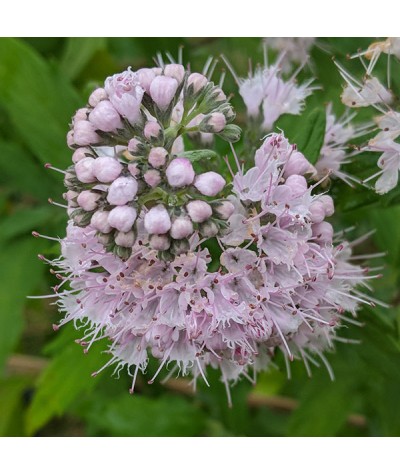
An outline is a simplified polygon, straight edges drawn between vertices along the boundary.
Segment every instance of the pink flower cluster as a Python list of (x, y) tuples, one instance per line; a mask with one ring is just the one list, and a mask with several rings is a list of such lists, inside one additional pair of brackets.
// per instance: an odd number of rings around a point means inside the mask
[[(153, 382), (163, 367), (169, 365), (171, 373), (192, 374), (195, 381), (199, 376), (207, 382), (207, 367), (219, 368), (229, 396), (229, 384), (242, 377), (252, 380), (258, 371), (265, 370), (276, 351), (281, 350), (287, 359), (302, 358), (308, 372), (317, 355), (330, 368), (322, 352), (333, 345), (340, 322), (349, 320), (342, 312), (347, 311), (354, 315), (360, 302), (373, 305), (372, 301), (356, 287), (371, 277), (351, 257), (353, 244), (346, 242), (336, 243), (332, 226), (325, 220), (335, 212), (332, 200), (327, 194), (314, 194), (316, 185), (310, 186), (307, 180), (311, 166), (305, 157), (279, 133), (268, 136), (255, 155), (254, 166), (245, 173), (238, 161), (238, 171), (233, 178), (233, 194), (221, 204), (219, 211), (228, 221), (227, 230), (218, 233), (217, 239), (221, 247), (217, 271), (210, 271), (213, 257), (196, 233), (190, 235), (186, 252), (167, 261), (160, 259), (156, 251), (148, 247), (149, 235), (148, 228), (164, 222), (160, 205), (153, 208), (155, 216), (143, 211), (136, 216), (137, 238), (132, 245), (130, 257), (124, 260), (105, 250), (93, 222), (82, 228), (69, 224), (66, 238), (62, 240), (62, 259), (52, 262), (70, 284), (70, 290), (58, 291), (58, 307), (65, 315), (63, 322), (88, 323), (89, 329), (81, 343), (87, 349), (98, 339), (104, 337), (110, 340), (111, 358), (106, 366), (116, 364), (118, 369), (126, 366), (133, 375), (132, 393), (138, 372), (146, 369), (150, 355), (160, 360), (159, 369), (148, 382)], [(205, 210), (193, 201), (187, 207), (192, 221)], [(184, 216), (180, 222), (179, 229), (191, 226)]]
[(198, 133), (217, 134), (229, 142), (239, 139), (240, 129), (230, 123), (235, 115), (222, 90), (201, 74), (187, 72), (181, 64), (169, 64), (161, 68), (144, 68), (135, 72), (128, 70), (108, 78), (103, 88), (98, 88), (90, 95), (87, 107), (78, 110), (73, 118), (71, 130), (68, 134), (68, 145), (75, 150), (72, 157), (74, 164), (67, 170), (65, 181), (68, 190), (65, 196), (70, 217), (76, 225), (85, 227), (90, 224), (96, 231), (105, 249), (127, 259), (137, 238), (137, 219), (140, 214), (144, 215), (144, 227), (148, 234), (148, 246), (164, 253), (165, 258), (188, 250), (188, 240), (195, 232), (205, 238), (217, 234), (229, 215), (229, 205), (220, 200), (220, 194), (226, 183), (221, 175), (213, 171), (196, 174), (191, 161), (185, 154), (182, 137), (186, 133)]

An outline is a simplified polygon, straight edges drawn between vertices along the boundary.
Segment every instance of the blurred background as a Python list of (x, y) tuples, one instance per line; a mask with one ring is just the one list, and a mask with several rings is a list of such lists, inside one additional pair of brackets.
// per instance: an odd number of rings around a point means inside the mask
[[(340, 336), (360, 343), (338, 343), (336, 351), (327, 355), (335, 373), (335, 382), (331, 381), (324, 367), (314, 369), (312, 378), (308, 377), (301, 362), (294, 362), (290, 381), (280, 357), (276, 361), (277, 365), (261, 375), (255, 387), (243, 380), (232, 389), (233, 409), (228, 409), (224, 387), (216, 374), (209, 374), (211, 389), (200, 383), (194, 395), (185, 380), (173, 380), (161, 385), (161, 379), (149, 387), (144, 377), (139, 381), (137, 394), (129, 396), (130, 379), (123, 370), (118, 378), (108, 368), (95, 379), (89, 375), (108, 361), (101, 344), (85, 355), (74, 341), (81, 335), (71, 324), (54, 334), (51, 326), (60, 319), (52, 299), (27, 299), (26, 295), (48, 295), (57, 281), (37, 255), (43, 254), (54, 259), (59, 253), (59, 243), (32, 238), (32, 229), (53, 236), (64, 237), (66, 222), (64, 210), (48, 204), (48, 197), (60, 202), (63, 191), (62, 175), (43, 167), (46, 162), (63, 169), (70, 163), (71, 151), (67, 148), (65, 138), (73, 112), (85, 104), (89, 93), (107, 77), (131, 65), (133, 69), (151, 65), (155, 53), (168, 51), (176, 58), (179, 47), (183, 46), (184, 61), (200, 72), (208, 57), (227, 56), (240, 76), (247, 75), (249, 56), (254, 65), (263, 60), (262, 38), (1, 38), (0, 44), (0, 436), (400, 436), (400, 341), (399, 337), (400, 217), (400, 194), (396, 190), (382, 198), (359, 187), (353, 190), (339, 184), (333, 189), (337, 203), (336, 230), (354, 225), (358, 236), (371, 229), (377, 230), (360, 251), (386, 251), (384, 278), (375, 284), (375, 296), (391, 304), (389, 309), (363, 309), (359, 314), (360, 325), (341, 329)], [(336, 114), (343, 112), (340, 97), (342, 81), (332, 61), (332, 55), (346, 63), (346, 55), (369, 45), (374, 38), (321, 38), (311, 51), (311, 65), (302, 73), (305, 78), (313, 75), (322, 87), (306, 104), (324, 104), (332, 100)], [(236, 93), (232, 100), (238, 112), (238, 122), (243, 121), (243, 107)], [(236, 92), (234, 81), (228, 71), (224, 87), (225, 92)], [(353, 169), (365, 172), (371, 161), (360, 158)], [(392, 88), (399, 90), (398, 75), (392, 75)], [(361, 65), (353, 60), (351, 70), (361, 72)], [(382, 58), (380, 67), (384, 76), (386, 61)], [(285, 118), (276, 125), (285, 129)], [(156, 364), (150, 361), (151, 374)], [(221, 61), (216, 70), (224, 69)], [(377, 155), (370, 160), (376, 165)]]

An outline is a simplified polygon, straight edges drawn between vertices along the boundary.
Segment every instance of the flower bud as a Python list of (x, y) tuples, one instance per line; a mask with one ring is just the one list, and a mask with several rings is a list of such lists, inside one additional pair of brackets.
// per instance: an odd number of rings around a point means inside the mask
[(103, 245), (103, 246), (107, 246), (114, 243), (113, 235), (112, 234), (102, 233), (99, 231), (96, 236), (99, 243)]
[(213, 113), (205, 117), (201, 123), (199, 127), (200, 131), (208, 133), (219, 133), (225, 128), (226, 124), (226, 119), (224, 114), (220, 112), (213, 112)]
[(195, 180), (194, 185), (203, 195), (208, 196), (214, 196), (218, 194), (224, 187), (226, 183), (225, 179), (219, 174), (215, 172), (211, 171), (207, 172), (201, 174), (197, 176)]
[(217, 216), (224, 220), (228, 220), (233, 213), (234, 213), (235, 209), (234, 204), (229, 201), (223, 201), (215, 207), (215, 209)]
[(109, 213), (108, 211), (98, 210), (93, 215), (90, 222), (91, 226), (102, 233), (107, 233), (111, 232), (112, 228), (108, 222)]
[(75, 146), (74, 136), (74, 132), (73, 130), (69, 130), (67, 134), (67, 144), (69, 148), (74, 148)]
[(144, 136), (149, 140), (150, 140), (154, 138), (158, 138), (162, 130), (161, 127), (158, 122), (154, 121), (149, 121), (145, 124), (144, 131)]
[(88, 101), (89, 103), (92, 107), (96, 107), (99, 102), (107, 99), (109, 97), (108, 96), (104, 88), (98, 88), (93, 91), (89, 97)]
[(241, 128), (236, 125), (232, 124), (229, 124), (225, 126), (225, 127), (219, 134), (220, 137), (225, 140), (232, 143), (236, 142), (240, 139), (241, 133)]
[(72, 160), (75, 164), (76, 163), (85, 158), (89, 155), (87, 154), (92, 154), (91, 149), (82, 147), (75, 150), (72, 156)]
[(181, 154), (184, 150), (184, 142), (182, 137), (180, 136), (176, 138), (172, 146), (171, 153), (173, 155), (177, 155)]
[(195, 174), (193, 167), (191, 163), (188, 159), (184, 158), (177, 158), (172, 160), (166, 170), (166, 175), (169, 185), (173, 187), (183, 187), (191, 184), (194, 180)]
[(151, 149), (149, 155), (148, 160), (151, 165), (155, 168), (159, 168), (163, 166), (166, 162), (166, 158), (168, 154), (168, 152), (162, 147), (156, 147)]
[(215, 93), (216, 95), (215, 100), (219, 102), (222, 101), (226, 101), (227, 98), (225, 94), (222, 90), (221, 88), (217, 87), (213, 90), (214, 95)]
[(135, 241), (135, 234), (132, 230), (128, 232), (117, 232), (115, 236), (115, 243), (120, 246), (125, 247), (131, 247), (134, 245)]
[(294, 174), (299, 175), (303, 175), (312, 171), (313, 167), (310, 163), (304, 156), (301, 152), (297, 151), (293, 151), (290, 156), (285, 166), (284, 171), (284, 178)]
[(190, 245), (188, 240), (186, 239), (182, 239), (180, 240), (174, 240), (172, 244), (172, 248), (171, 250), (173, 254), (178, 256), (182, 254), (186, 254), (190, 249)]
[(138, 139), (134, 138), (132, 138), (128, 143), (128, 151), (134, 155), (138, 154), (142, 151), (143, 145)]
[(294, 174), (289, 176), (286, 181), (285, 184), (290, 187), (291, 193), (294, 198), (298, 197), (302, 195), (306, 192), (308, 188), (306, 179), (301, 175)]
[(159, 235), (155, 234), (151, 236), (150, 240), (150, 244), (151, 248), (156, 249), (154, 250), (164, 251), (169, 249), (170, 245), (170, 240), (168, 235), (164, 234), (165, 235)]
[(120, 115), (110, 101), (106, 100), (99, 102), (89, 115), (89, 120), (96, 128), (105, 132), (110, 132), (115, 131), (122, 128), (123, 126)]
[(117, 206), (110, 211), (108, 217), (108, 224), (119, 231), (126, 233), (130, 231), (137, 217), (137, 213), (136, 209), (130, 206), (124, 205), (126, 206)]
[(93, 124), (86, 120), (82, 120), (74, 123), (73, 135), (75, 144), (82, 146), (90, 145), (99, 143), (101, 140), (100, 136), (95, 132), (95, 128)]
[(161, 110), (166, 110), (169, 106), (174, 98), (176, 92), (178, 87), (178, 83), (176, 79), (166, 76), (157, 76), (152, 82), (150, 86), (150, 95), (153, 100)]
[(200, 225), (199, 231), (203, 237), (210, 238), (215, 236), (218, 234), (219, 230), (218, 226), (212, 221), (210, 220)]
[(73, 124), (74, 124), (80, 121), (87, 121), (88, 119), (89, 108), (79, 108), (75, 113), (72, 119)]
[(79, 181), (83, 183), (91, 183), (97, 180), (93, 171), (95, 159), (91, 157), (86, 157), (81, 160), (75, 164), (74, 168), (75, 168), (76, 175)]
[(115, 180), (119, 177), (123, 168), (122, 164), (116, 159), (112, 157), (107, 156), (103, 156), (96, 159), (93, 165), (93, 172), (98, 181), (105, 183), (109, 183)]
[(333, 237), (333, 228), (331, 224), (325, 221), (316, 224), (312, 224), (312, 233), (315, 238), (317, 242), (326, 243), (332, 243)]
[(161, 176), (159, 171), (158, 170), (150, 169), (145, 173), (143, 177), (145, 182), (152, 188), (157, 186), (161, 181)]
[(324, 205), (321, 201), (317, 200), (315, 200), (310, 206), (309, 208), (311, 221), (315, 223), (320, 223), (324, 220), (325, 216), (325, 210)]
[(183, 66), (179, 64), (169, 64), (165, 66), (164, 71), (164, 75), (175, 79), (179, 84), (183, 81), (185, 73), (185, 70)]
[(81, 208), (85, 210), (86, 211), (92, 211), (97, 208), (97, 202), (99, 199), (101, 195), (98, 193), (93, 192), (89, 190), (85, 190), (81, 192), (77, 198), (77, 202)]
[(172, 223), (170, 233), (173, 239), (181, 239), (185, 238), (189, 236), (193, 233), (193, 226), (192, 222), (188, 216), (178, 216)]
[(328, 216), (328, 217), (333, 215), (334, 213), (335, 208), (334, 207), (334, 203), (332, 197), (328, 195), (324, 194), (324, 195), (319, 196), (318, 200), (322, 203), (325, 211), (325, 215)]
[(131, 177), (123, 177), (123, 176), (116, 179), (110, 186), (108, 191), (107, 200), (110, 204), (117, 205), (124, 205), (133, 199), (136, 195), (138, 188), (138, 184), (135, 178)]
[(133, 177), (137, 177), (135, 176), (139, 175), (140, 171), (136, 164), (135, 163), (131, 163), (127, 165), (128, 170)]
[(150, 86), (156, 75), (153, 69), (147, 68), (142, 68), (137, 71), (137, 73), (139, 80), (140, 84), (146, 92), (148, 95), (150, 91)]
[(170, 217), (165, 207), (160, 204), (150, 209), (146, 214), (144, 220), (144, 226), (146, 230), (149, 234), (165, 234), (170, 230), (171, 226), (171, 222)]
[(212, 209), (210, 205), (206, 202), (201, 200), (195, 200), (187, 203), (186, 208), (189, 215), (192, 221), (196, 223), (200, 223), (205, 221), (212, 216)]
[(197, 94), (204, 89), (207, 84), (208, 84), (208, 80), (207, 77), (199, 73), (191, 73), (188, 78), (187, 85), (188, 89), (191, 85), (193, 89), (193, 94)]

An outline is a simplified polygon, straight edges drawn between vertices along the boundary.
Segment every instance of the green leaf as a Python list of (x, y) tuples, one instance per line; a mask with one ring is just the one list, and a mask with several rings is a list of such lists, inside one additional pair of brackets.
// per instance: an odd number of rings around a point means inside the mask
[(205, 149), (203, 150), (185, 151), (180, 154), (181, 156), (186, 158), (192, 162), (197, 162), (201, 160), (206, 160), (215, 159), (219, 157), (219, 156), (216, 152), (212, 150)]
[(9, 38), (0, 38), (0, 101), (6, 109), (14, 127), (21, 138), (43, 163), (52, 162), (65, 167), (70, 161), (70, 152), (66, 145), (66, 136), (71, 116), (81, 103), (80, 98), (69, 83), (66, 77), (50, 67), (30, 46), (20, 40)]
[(17, 342), (23, 327), (23, 310), (27, 302), (26, 296), (34, 291), (38, 284), (43, 272), (43, 265), (37, 258), (37, 241), (30, 236), (29, 238), (11, 243), (4, 247), (5, 252), (0, 256), (0, 300), (1, 304), (0, 319), (0, 373), (8, 355), (14, 348)]
[(30, 382), (30, 378), (18, 376), (14, 376), (0, 381), (0, 405), (1, 409), (0, 414), (0, 436), (19, 436), (23, 435), (23, 420), (22, 416), (23, 404), (23, 393), (29, 386)]
[(301, 398), (300, 405), (293, 413), (290, 419), (288, 434), (290, 436), (335, 436), (345, 423), (347, 417), (353, 409), (353, 403), (349, 395), (352, 389), (347, 380), (341, 377), (332, 383), (324, 372), (320, 371), (312, 380), (308, 381)]
[(68, 39), (60, 64), (60, 68), (63, 73), (72, 80), (76, 78), (89, 62), (95, 53), (106, 48), (107, 43), (106, 38), (96, 37), (73, 37)]
[(0, 242), (6, 242), (6, 241), (17, 237), (24, 234), (31, 234), (31, 231), (37, 229), (38, 226), (46, 227), (46, 224), (52, 222), (56, 217), (57, 210), (51, 209), (53, 208), (49, 205), (41, 207), (33, 208), (22, 208), (6, 218), (1, 219), (2, 234), (0, 236)]
[(293, 139), (293, 143), (296, 143), (299, 151), (301, 151), (311, 164), (315, 164), (319, 157), (324, 140), (326, 127), (326, 113), (323, 107), (317, 107), (308, 114), (303, 114), (301, 118), (298, 119), (296, 132)]
[(62, 179), (60, 175), (46, 169), (40, 164), (26, 151), (18, 144), (11, 142), (0, 140), (0, 182), (6, 189), (23, 194), (28, 194), (41, 199), (47, 199), (49, 194), (58, 195), (62, 187)]
[(89, 414), (89, 433), (96, 435), (108, 435), (120, 437), (153, 436), (151, 437), (197, 436), (201, 435), (205, 427), (205, 416), (199, 408), (182, 397), (167, 395), (158, 397), (157, 399), (149, 398), (143, 395), (134, 395), (124, 394), (119, 397), (108, 401), (100, 407), (96, 407)]
[(53, 344), (53, 348), (60, 344), (59, 350), (39, 378), (35, 395), (27, 413), (26, 422), (27, 433), (31, 435), (46, 424), (52, 417), (63, 415), (73, 402), (79, 397), (88, 393), (93, 390), (100, 380), (104, 373), (100, 373), (97, 377), (90, 377), (92, 373), (100, 368), (110, 359), (110, 355), (101, 354), (101, 349), (98, 344), (86, 355), (82, 353), (82, 348), (72, 341), (77, 337), (77, 333), (72, 326), (56, 339), (58, 344)]

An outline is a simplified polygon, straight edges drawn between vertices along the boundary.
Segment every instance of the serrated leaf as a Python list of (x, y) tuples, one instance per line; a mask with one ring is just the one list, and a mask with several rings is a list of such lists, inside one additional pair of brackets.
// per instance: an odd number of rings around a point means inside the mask
[(205, 416), (199, 408), (182, 397), (167, 395), (156, 398), (158, 399), (149, 398), (143, 395), (134, 395), (124, 394), (119, 397), (108, 401), (103, 406), (95, 408), (89, 415), (89, 432), (95, 435), (108, 435), (120, 437), (150, 436), (152, 437), (197, 436), (201, 435), (205, 427)]
[(302, 152), (311, 164), (315, 164), (319, 157), (324, 140), (326, 127), (326, 113), (324, 109), (320, 107), (317, 107), (308, 114), (304, 114), (298, 121), (297, 129), (293, 139), (293, 143), (296, 143), (299, 151)]
[(14, 349), (23, 327), (23, 309), (27, 302), (26, 297), (29, 293), (33, 292), (41, 278), (43, 270), (43, 264), (37, 260), (37, 242), (31, 237), (5, 245), (1, 244), (4, 251), (0, 256), (0, 300), (1, 304), (0, 311), (0, 372), (1, 372), (5, 361), (10, 352)]
[(81, 105), (81, 100), (64, 75), (60, 74), (56, 69), (50, 67), (37, 52), (28, 45), (20, 40), (9, 38), (0, 38), (0, 101), (6, 109), (14, 127), (22, 139), (43, 163), (52, 162), (65, 167), (70, 161), (71, 154), (66, 145), (66, 135), (68, 131), (68, 124), (74, 111)]
[(84, 68), (94, 55), (97, 52), (106, 48), (107, 42), (106, 38), (96, 37), (70, 37), (67, 41), (63, 55), (61, 59), (60, 68), (63, 73), (72, 80), (75, 79)]
[[(97, 344), (87, 355), (83, 354), (81, 347), (75, 343), (71, 337), (67, 344), (61, 347), (39, 378), (35, 394), (26, 416), (26, 429), (28, 434), (32, 435), (49, 421), (53, 416), (61, 416), (78, 397), (86, 394), (93, 390), (100, 380), (103, 374), (102, 372), (96, 377), (90, 377), (92, 373), (101, 368), (111, 356), (101, 353), (101, 348)], [(63, 344), (65, 336), (61, 335), (60, 339)]]

